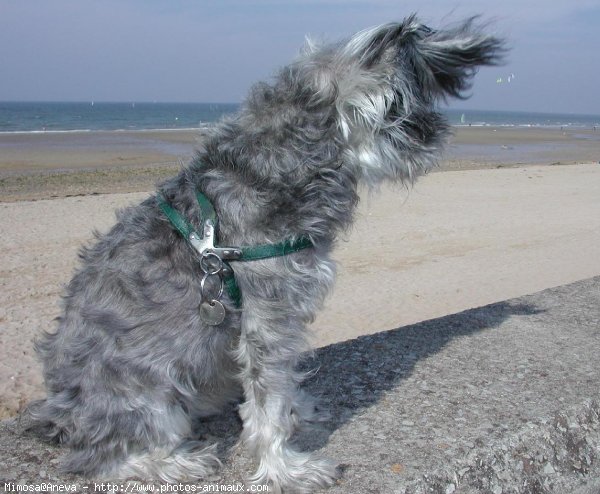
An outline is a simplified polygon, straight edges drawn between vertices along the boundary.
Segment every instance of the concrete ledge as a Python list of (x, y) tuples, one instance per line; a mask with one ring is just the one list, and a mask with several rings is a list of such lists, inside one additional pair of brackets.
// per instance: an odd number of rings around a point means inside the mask
[[(343, 477), (328, 493), (513, 493), (600, 494), (600, 288), (600, 277), (595, 278), (378, 334), (367, 336), (319, 349), (306, 363), (307, 369), (319, 366), (319, 372), (304, 385), (309, 392), (319, 395), (330, 410), (332, 417), (315, 431), (299, 432), (297, 440), (300, 448), (317, 449), (342, 463)], [(20, 431), (15, 420), (0, 424), (0, 488), (7, 482), (26, 484), (53, 483), (74, 483), (82, 493), (90, 490), (91, 483), (57, 473), (61, 450)], [(220, 440), (225, 468), (207, 483), (231, 484), (243, 482), (253, 468), (243, 449), (233, 448), (241, 427), (234, 410), (203, 425), (199, 433), (209, 441)]]

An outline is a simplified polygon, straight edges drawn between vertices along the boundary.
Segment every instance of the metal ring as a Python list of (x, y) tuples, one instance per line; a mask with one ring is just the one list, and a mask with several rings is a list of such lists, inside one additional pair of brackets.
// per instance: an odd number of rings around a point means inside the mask
[[(224, 289), (224, 285), (222, 277), (216, 273), (212, 274), (206, 273), (202, 278), (200, 284), (201, 299), (206, 300), (210, 298), (211, 301), (218, 301), (221, 297), (223, 293)], [(216, 297), (206, 297), (204, 292), (205, 288), (205, 283), (209, 276), (214, 276), (218, 275), (220, 284), (218, 293)]]
[[(200, 263), (201, 270), (208, 275), (214, 275), (218, 274), (222, 271), (223, 267), (223, 261), (219, 255), (213, 252), (208, 252), (204, 251), (201, 256)], [(209, 260), (211, 258), (216, 258), (218, 262), (217, 263), (217, 267), (211, 266)]]

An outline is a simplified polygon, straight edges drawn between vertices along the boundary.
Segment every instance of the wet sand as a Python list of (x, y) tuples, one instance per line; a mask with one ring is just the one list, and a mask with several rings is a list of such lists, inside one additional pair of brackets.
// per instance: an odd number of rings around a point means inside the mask
[[(189, 130), (43, 133), (31, 134), (0, 134), (0, 202), (41, 199), (80, 195), (143, 191), (152, 189), (156, 183), (176, 173), (182, 165), (188, 162), (202, 142), (202, 130)], [(600, 162), (600, 132), (589, 129), (562, 130), (553, 129), (498, 127), (457, 127), (437, 171), (506, 167), (538, 164), (543, 165)]]
[(441, 169), (465, 169), (530, 165), (548, 165), (590, 163), (600, 163), (600, 130), (586, 129), (537, 128), (493, 127), (458, 127), (445, 155)]

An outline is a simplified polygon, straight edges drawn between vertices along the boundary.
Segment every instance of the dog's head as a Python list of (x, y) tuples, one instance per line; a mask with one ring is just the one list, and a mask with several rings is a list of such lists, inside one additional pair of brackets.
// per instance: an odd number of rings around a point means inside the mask
[(388, 24), (363, 31), (352, 37), (348, 42), (332, 47), (310, 50), (296, 66), (307, 86), (312, 88), (314, 101), (328, 101), (335, 106), (335, 119), (340, 139), (345, 148), (343, 158), (347, 165), (356, 167), (365, 181), (371, 185), (386, 179), (408, 181), (433, 166), (448, 133), (446, 121), (436, 110), (436, 103), (449, 97), (463, 98), (479, 65), (497, 64), (503, 51), (501, 40), (482, 33), (472, 19), (451, 29), (435, 31), (420, 23), (413, 16), (400, 23)]
[(274, 85), (257, 84), (251, 93), (241, 118), (246, 134), (250, 128), (253, 135), (243, 143), (246, 151), (257, 150), (266, 175), (278, 175), (301, 180), (316, 169), (346, 168), (355, 180), (374, 185), (384, 180), (411, 181), (435, 163), (448, 131), (447, 123), (436, 109), (436, 103), (448, 97), (462, 98), (469, 88), (478, 66), (498, 64), (504, 51), (502, 40), (483, 33), (473, 18), (453, 28), (435, 31), (420, 23), (413, 15), (401, 23), (387, 24), (360, 32), (347, 41), (333, 45), (317, 46), (309, 43), (298, 60), (283, 69)]

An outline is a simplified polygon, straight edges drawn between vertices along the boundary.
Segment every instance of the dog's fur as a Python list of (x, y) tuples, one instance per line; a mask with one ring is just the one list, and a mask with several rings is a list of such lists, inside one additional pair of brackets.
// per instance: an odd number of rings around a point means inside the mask
[(232, 264), (244, 300), (239, 310), (225, 293), (226, 319), (219, 327), (207, 326), (199, 317), (201, 271), (197, 255), (158, 209), (156, 195), (119, 214), (117, 225), (81, 253), (82, 265), (68, 286), (57, 332), (45, 334), (36, 345), (43, 362), (48, 397), (29, 406), (36, 428), (71, 448), (64, 467), (70, 472), (117, 477), (137, 476), (172, 481), (203, 477), (219, 465), (214, 447), (192, 440), (192, 421), (219, 412), (225, 404), (243, 397), (239, 410), (243, 423), (242, 440), (257, 458), (258, 466), (253, 482), (270, 482), (275, 490), (306, 491), (331, 484), (337, 476), (335, 464), (315, 455), (294, 450), (289, 441), (298, 424), (315, 420), (311, 401), (297, 389), (303, 376), (294, 370), (301, 353), (307, 348), (305, 324), (313, 319), (334, 281), (335, 266), (329, 256), (337, 235), (351, 225), (358, 200), (357, 184), (377, 185), (384, 180), (409, 183), (433, 166), (449, 130), (434, 104), (440, 99), (463, 96), (478, 66), (497, 63), (504, 49), (500, 39), (483, 34), (473, 19), (452, 28), (434, 31), (411, 17), (400, 23), (388, 24), (360, 32), (346, 42), (323, 47), (308, 44), (300, 58), (282, 70), (273, 84), (255, 84), (240, 113), (215, 125), (192, 164), (160, 187), (161, 193), (199, 229), (195, 190), (203, 191), (213, 203), (219, 218), (219, 244), (232, 246), (274, 243), (303, 235), (311, 238), (315, 247), (283, 257)]

